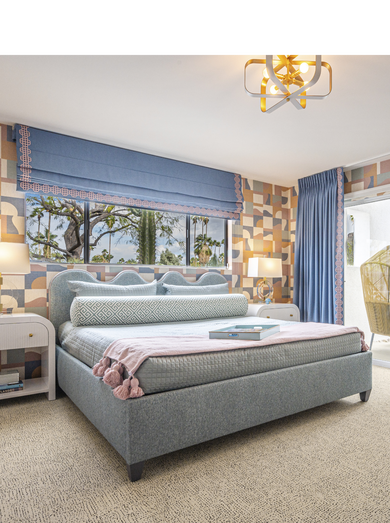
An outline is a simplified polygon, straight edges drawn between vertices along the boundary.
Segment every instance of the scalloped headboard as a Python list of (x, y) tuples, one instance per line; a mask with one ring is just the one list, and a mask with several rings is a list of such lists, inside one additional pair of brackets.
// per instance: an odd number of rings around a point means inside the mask
[[(150, 283), (146, 281), (136, 272), (132, 270), (124, 270), (108, 282), (102, 282), (97, 280), (88, 272), (84, 270), (72, 269), (61, 271), (56, 275), (51, 282), (49, 288), (49, 318), (56, 330), (64, 322), (70, 320), (70, 307), (74, 297), (74, 293), (68, 287), (67, 282), (71, 280), (76, 281), (95, 282), (99, 284), (132, 285)], [(228, 282), (221, 274), (215, 273), (205, 273), (195, 282), (188, 282), (181, 273), (174, 271), (168, 271), (157, 281), (157, 294), (164, 295), (162, 284), (193, 286), (206, 285), (215, 285)]]

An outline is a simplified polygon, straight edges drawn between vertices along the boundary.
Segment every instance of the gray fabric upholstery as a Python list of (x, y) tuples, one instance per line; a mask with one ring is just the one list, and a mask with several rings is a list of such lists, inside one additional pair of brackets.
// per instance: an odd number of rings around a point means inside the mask
[[(131, 269), (125, 270), (121, 272), (109, 282), (98, 282), (90, 273), (85, 270), (73, 269), (69, 270), (65, 269), (54, 277), (49, 286), (49, 318), (57, 331), (58, 327), (66, 321), (70, 320), (70, 307), (75, 295), (69, 288), (67, 283), (68, 281), (77, 280), (87, 282), (93, 282), (106, 285), (135, 285), (148, 283), (138, 273)], [(173, 271), (168, 271), (157, 281), (157, 295), (164, 295), (162, 284), (165, 283), (176, 285), (187, 285), (191, 286), (204, 285), (210, 285), (226, 283), (226, 279), (218, 273), (209, 272), (204, 274), (194, 283), (188, 283), (181, 273)]]
[(372, 388), (372, 352), (366, 352), (259, 374), (145, 396), (134, 400), (121, 401), (114, 397), (109, 387), (92, 375), (91, 369), (58, 347), (57, 352), (57, 368), (59, 385), (80, 409), (129, 464), (135, 463), (292, 414), (368, 390)]
[[(94, 376), (91, 369), (59, 347), (57, 347), (57, 370), (58, 384), (70, 398), (130, 465), (170, 452), (241, 430), (372, 389), (372, 352), (366, 352), (230, 379), (148, 395), (135, 399), (123, 401), (114, 397), (110, 388)], [(56, 328), (70, 319), (69, 311), (74, 295), (67, 286), (68, 280), (96, 281), (88, 272), (79, 270), (65, 270), (52, 280), (50, 288), (50, 318)], [(136, 272), (129, 270), (121, 273), (106, 285), (115, 284), (125, 285), (146, 283)], [(158, 282), (156, 294), (163, 294), (162, 282), (175, 285), (189, 285), (180, 273), (172, 272), (164, 275)], [(194, 285), (220, 284), (227, 281), (219, 274), (206, 272)]]

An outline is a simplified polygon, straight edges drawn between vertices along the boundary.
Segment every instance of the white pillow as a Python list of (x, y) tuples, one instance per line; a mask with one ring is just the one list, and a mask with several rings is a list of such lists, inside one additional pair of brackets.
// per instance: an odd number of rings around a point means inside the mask
[(75, 292), (77, 297), (96, 296), (152, 296), (156, 295), (157, 286), (157, 282), (155, 279), (153, 282), (146, 284), (124, 285), (118, 285), (106, 283), (100, 283), (77, 281), (68, 281), (68, 286), (71, 291)]

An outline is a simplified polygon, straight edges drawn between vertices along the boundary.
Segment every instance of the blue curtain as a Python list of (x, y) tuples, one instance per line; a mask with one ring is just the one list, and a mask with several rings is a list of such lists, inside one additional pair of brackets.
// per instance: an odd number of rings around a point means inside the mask
[(238, 218), (242, 208), (241, 177), (237, 174), (143, 153), (68, 136), (17, 124), (13, 133), (17, 146), (17, 186), (19, 190), (32, 193), (153, 209), (228, 218)]
[(342, 169), (333, 169), (298, 180), (299, 193), (298, 200), (295, 250), (294, 285), (294, 302), (300, 309), (302, 321), (329, 323), (342, 323), (339, 318), (342, 317), (342, 303), (340, 299), (340, 282), (342, 277), (343, 255), (342, 227), (343, 203), (343, 176)]

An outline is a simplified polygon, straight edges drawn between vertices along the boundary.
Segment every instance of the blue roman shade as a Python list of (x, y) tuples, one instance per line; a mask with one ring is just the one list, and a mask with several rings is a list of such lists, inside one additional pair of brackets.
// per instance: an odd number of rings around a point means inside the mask
[(54, 196), (151, 209), (226, 218), (238, 218), (242, 208), (241, 176), (237, 174), (138, 152), (38, 129), (17, 124), (14, 131), (17, 148), (17, 188), (26, 192)]

